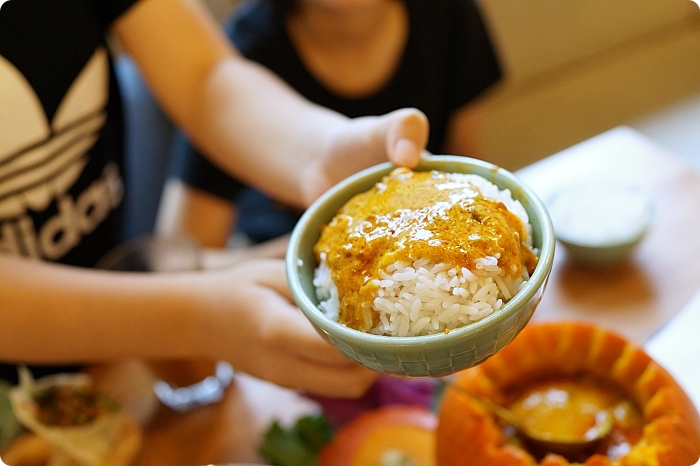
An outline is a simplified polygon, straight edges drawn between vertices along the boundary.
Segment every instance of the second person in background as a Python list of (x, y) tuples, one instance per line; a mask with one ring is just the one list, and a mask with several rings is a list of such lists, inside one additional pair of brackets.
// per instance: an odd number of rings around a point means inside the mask
[[(236, 8), (225, 29), (230, 39), (245, 56), (268, 67), (309, 100), (350, 117), (377, 115), (405, 107), (416, 107), (426, 114), (430, 123), (428, 151), (480, 157), (478, 118), (469, 104), (501, 77), (500, 67), (486, 27), (473, 0), (246, 0)], [(166, 185), (158, 227), (159, 231), (188, 234), (208, 247), (224, 247), (235, 228), (253, 243), (260, 243), (289, 233), (301, 214), (299, 210), (286, 206), (226, 175), (199, 153), (196, 148), (184, 141), (176, 148), (172, 176)], [(222, 250), (211, 263), (226, 264), (232, 256)], [(283, 253), (284, 241), (267, 247), (274, 255)]]
[[(470, 103), (501, 77), (500, 67), (485, 26), (473, 0), (248, 0), (240, 5), (225, 28), (230, 39), (245, 56), (269, 68), (310, 101), (352, 117), (379, 115), (404, 107), (415, 107), (427, 115), (430, 124), (429, 152), (480, 157), (478, 120)], [(280, 203), (222, 172), (192, 146), (183, 141), (175, 154), (173, 177), (167, 182), (157, 227), (162, 232), (192, 236), (208, 249), (207, 261), (210, 267), (224, 266), (251, 255), (284, 256), (286, 239), (302, 212)], [(333, 423), (339, 426), (361, 411), (387, 403), (431, 404), (433, 386), (430, 381), (413, 382), (381, 376), (362, 399), (351, 402), (329, 398), (316, 397)], [(224, 248), (235, 228), (257, 247), (239, 251)]]

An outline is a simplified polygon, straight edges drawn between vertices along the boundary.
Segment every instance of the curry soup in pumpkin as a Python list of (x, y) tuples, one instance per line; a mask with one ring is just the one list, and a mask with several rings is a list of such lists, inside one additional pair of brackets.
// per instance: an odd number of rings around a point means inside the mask
[[(629, 452), (631, 448), (641, 437), (644, 424), (643, 415), (635, 403), (614, 386), (591, 378), (560, 378), (543, 380), (531, 383), (508, 394), (510, 408), (528, 432), (537, 433), (539, 437), (573, 441), (591, 438), (595, 433), (603, 411), (608, 411), (613, 417), (613, 426), (611, 432), (595, 449), (577, 460), (582, 461), (592, 453), (600, 453), (614, 461)], [(507, 435), (510, 442), (519, 443), (512, 435)]]

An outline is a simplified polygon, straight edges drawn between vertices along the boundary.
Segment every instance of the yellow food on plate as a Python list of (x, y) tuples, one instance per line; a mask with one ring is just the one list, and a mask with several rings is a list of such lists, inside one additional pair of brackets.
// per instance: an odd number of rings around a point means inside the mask
[(537, 252), (532, 247), (531, 229), (526, 211), (508, 190), (502, 190), (480, 175), (434, 171), (415, 172), (405, 168), (397, 168), (371, 189), (350, 199), (323, 230), (314, 250), (319, 263), (314, 280), (321, 308), (326, 315), (351, 328), (380, 335), (411, 336), (441, 333), (483, 318), (501, 308), (529, 278), (537, 263)]
[[(2, 454), (3, 460), (13, 466), (35, 465), (48, 466), (126, 466), (131, 462), (141, 445), (142, 435), (140, 427), (117, 404), (96, 388), (89, 376), (80, 373), (50, 375), (35, 381), (27, 369), (20, 370), (20, 384), (11, 389), (9, 394), (14, 414), (22, 425), (30, 431), (13, 442)], [(38, 462), (43, 456), (45, 461)]]

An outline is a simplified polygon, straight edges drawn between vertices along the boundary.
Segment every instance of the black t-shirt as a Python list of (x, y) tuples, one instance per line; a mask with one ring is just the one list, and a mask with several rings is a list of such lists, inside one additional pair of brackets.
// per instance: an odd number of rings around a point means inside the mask
[[(453, 112), (470, 101), (499, 79), (501, 75), (499, 64), (484, 24), (473, 0), (405, 0), (409, 19), (409, 36), (398, 68), (392, 79), (379, 91), (365, 98), (355, 99), (344, 98), (327, 89), (308, 72), (280, 21), (266, 0), (252, 0), (242, 5), (226, 28), (229, 38), (245, 56), (268, 67), (309, 100), (350, 117), (384, 114), (402, 107), (416, 107), (426, 114), (430, 123), (428, 150), (434, 153), (442, 153), (449, 119)], [(242, 185), (219, 170), (194, 149), (179, 148), (173, 164), (174, 174), (189, 184), (219, 196), (237, 201), (239, 212), (239, 228), (257, 242), (290, 232), (301, 212), (284, 208), (253, 189), (242, 190)]]
[[(121, 240), (121, 209), (123, 194), (123, 127), (121, 103), (109, 53), (105, 40), (105, 33), (115, 19), (137, 0), (11, 0), (1, 4), (0, 11), (0, 254), (9, 254), (79, 266), (92, 266), (98, 258)], [(16, 378), (14, 367), (4, 366), (0, 371), (0, 377)]]

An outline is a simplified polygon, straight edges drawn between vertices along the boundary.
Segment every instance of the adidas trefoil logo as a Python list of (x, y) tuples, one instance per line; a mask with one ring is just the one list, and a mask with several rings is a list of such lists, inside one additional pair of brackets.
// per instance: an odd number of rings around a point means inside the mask
[[(24, 76), (8, 61), (0, 55), (0, 252), (8, 252), (40, 259), (59, 259), (78, 244), (82, 236), (94, 230), (123, 199), (123, 183), (117, 166), (113, 164), (105, 167), (102, 177), (74, 198), (67, 193), (82, 173), (88, 162), (87, 151), (94, 145), (105, 122), (109, 66), (106, 49), (99, 48), (67, 92), (52, 121), (48, 122), (36, 95)], [(59, 212), (37, 229), (27, 211), (43, 211), (55, 199)]]

